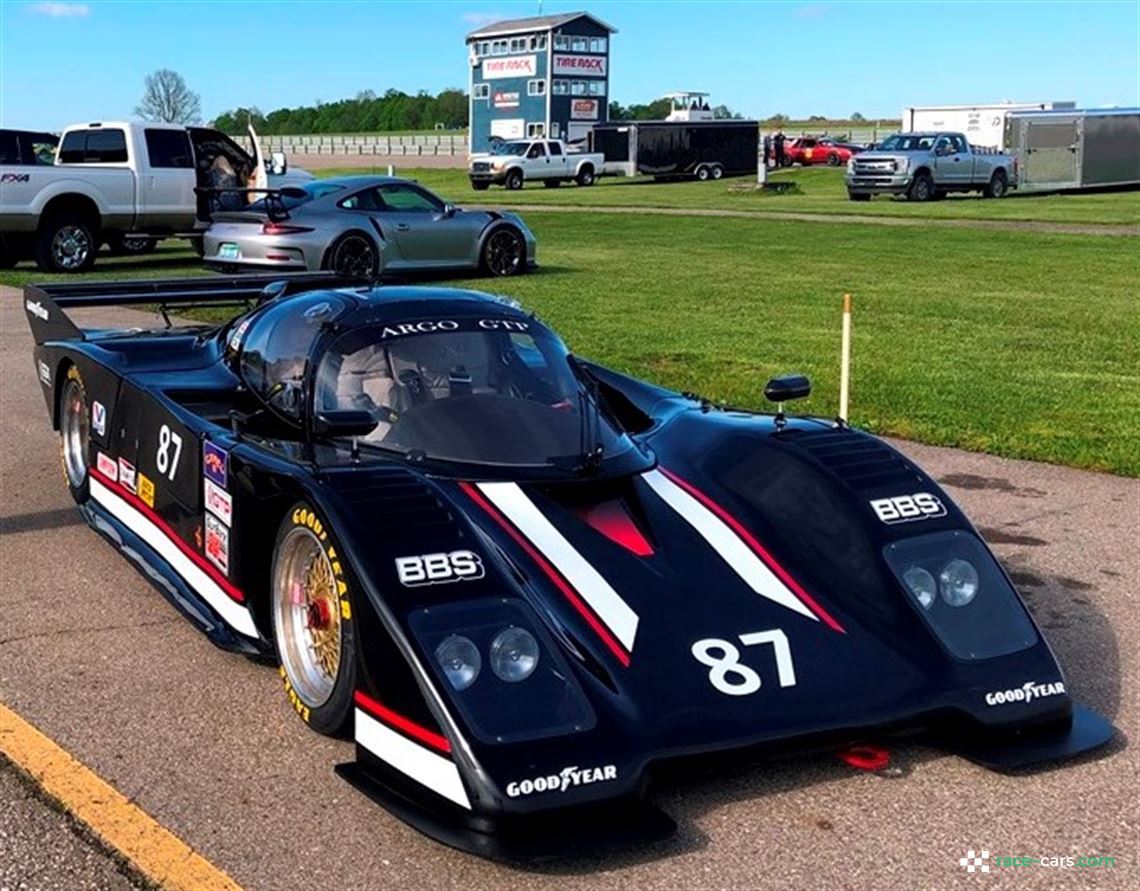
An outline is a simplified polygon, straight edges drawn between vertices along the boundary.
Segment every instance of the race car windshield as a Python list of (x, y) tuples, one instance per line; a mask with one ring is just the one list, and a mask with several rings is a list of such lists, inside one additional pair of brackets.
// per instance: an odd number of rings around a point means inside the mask
[(559, 339), (533, 323), (510, 318), (424, 320), (355, 330), (336, 341), (321, 359), (317, 371), (314, 411), (367, 409), (380, 421), (373, 432), (359, 441), (363, 445), (445, 461), (516, 466), (555, 466), (575, 471), (630, 450), (633, 444), (596, 406), (596, 397), (587, 390)]

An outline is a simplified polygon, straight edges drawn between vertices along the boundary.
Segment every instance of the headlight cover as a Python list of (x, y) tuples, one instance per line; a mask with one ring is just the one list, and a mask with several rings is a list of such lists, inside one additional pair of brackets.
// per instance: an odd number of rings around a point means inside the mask
[(978, 660), (1011, 654), (1032, 647), (1037, 642), (1037, 634), (1022, 604), (993, 557), (983, 543), (970, 533), (954, 530), (903, 539), (884, 547), (884, 557), (911, 603), (948, 651), (957, 659)]
[[(568, 735), (593, 729), (597, 716), (555, 644), (529, 606), (521, 599), (491, 598), (418, 609), (409, 616), (409, 623), (430, 667), (476, 737), (486, 744), (509, 743)], [(466, 681), (473, 663), (484, 665), (461, 687), (453, 679), (458, 664), (458, 681)], [(467, 648), (468, 642), (477, 654), (473, 658)]]

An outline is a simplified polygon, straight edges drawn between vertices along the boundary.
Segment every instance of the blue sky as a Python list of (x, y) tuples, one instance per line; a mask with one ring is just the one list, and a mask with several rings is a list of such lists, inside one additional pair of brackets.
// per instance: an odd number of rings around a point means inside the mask
[[(685, 2), (675, 1), (547, 2), (544, 14), (586, 9), (619, 29), (612, 46), (611, 98), (630, 105), (674, 89), (701, 89), (746, 116), (793, 115), (895, 117), (905, 105), (1073, 99), (1081, 105), (1140, 105), (1140, 0), (1113, 2), (810, 2)], [(466, 88), (468, 71), (463, 38), (467, 31), (492, 20), (537, 14), (539, 3), (505, 0), (458, 0), (451, 2), (351, 2), (198, 0), (52, 2), (0, 0), (0, 121), (4, 126), (57, 128), (74, 121), (130, 117), (148, 72), (164, 66), (178, 70), (200, 96), (206, 118), (241, 104), (265, 110), (349, 97), (361, 90)]]

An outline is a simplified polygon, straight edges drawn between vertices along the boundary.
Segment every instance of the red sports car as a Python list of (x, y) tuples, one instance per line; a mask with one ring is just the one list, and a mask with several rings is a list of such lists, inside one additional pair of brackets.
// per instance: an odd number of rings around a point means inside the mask
[(843, 143), (828, 137), (806, 137), (789, 140), (785, 145), (784, 167), (797, 163), (807, 166), (815, 164), (826, 164), (834, 167), (845, 165), (852, 156), (862, 150), (859, 146)]

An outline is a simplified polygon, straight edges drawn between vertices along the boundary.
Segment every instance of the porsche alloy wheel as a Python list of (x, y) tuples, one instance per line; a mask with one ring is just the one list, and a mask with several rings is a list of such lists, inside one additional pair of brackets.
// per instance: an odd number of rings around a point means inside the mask
[(525, 264), (524, 254), (525, 249), (522, 237), (517, 231), (511, 228), (503, 227), (493, 232), (488, 237), (483, 250), (483, 264), (487, 273), (496, 276), (512, 276), (523, 270)]
[(88, 460), (90, 436), (90, 417), (84, 385), (78, 369), (73, 366), (68, 370), (67, 380), (61, 396), (60, 427), (63, 470), (70, 490), (76, 501), (81, 503), (87, 499), (89, 483), (88, 474)]
[(374, 276), (377, 268), (377, 254), (374, 246), (368, 238), (359, 234), (351, 233), (340, 238), (330, 252), (329, 268), (338, 275), (351, 278), (368, 278)]
[(355, 644), (351, 605), (342, 563), (327, 528), (316, 512), (304, 504), (297, 504), (286, 517), (278, 536), (272, 571), (272, 615), (281, 676), (289, 700), (302, 719), (320, 733), (336, 734), (345, 726), (351, 714), (352, 694), (355, 681)]

